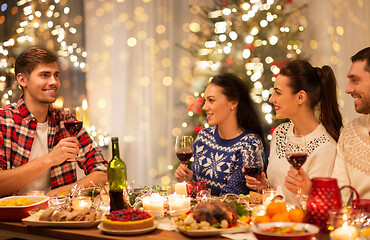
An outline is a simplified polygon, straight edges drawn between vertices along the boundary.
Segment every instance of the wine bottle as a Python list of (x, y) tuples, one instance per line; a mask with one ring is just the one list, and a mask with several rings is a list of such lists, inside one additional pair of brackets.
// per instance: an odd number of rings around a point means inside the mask
[(118, 137), (112, 137), (111, 142), (112, 140), (112, 158), (110, 162), (109, 161), (108, 172), (109, 193), (110, 197), (110, 211), (113, 211), (125, 209), (129, 207), (127, 188), (127, 176), (126, 165), (124, 161), (120, 158), (119, 151)]

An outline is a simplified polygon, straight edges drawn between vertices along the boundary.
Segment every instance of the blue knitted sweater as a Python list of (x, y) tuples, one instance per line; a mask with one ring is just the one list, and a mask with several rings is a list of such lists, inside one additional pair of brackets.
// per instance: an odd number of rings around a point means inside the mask
[(217, 196), (229, 193), (240, 194), (248, 194), (250, 189), (246, 187), (246, 182), (244, 173), (242, 171), (243, 165), (243, 161), (240, 157), (240, 149), (246, 149), (252, 155), (260, 154), (264, 157), (264, 149), (262, 141), (256, 134), (249, 132), (244, 132), (236, 138), (226, 140), (221, 138), (218, 133), (218, 126), (213, 126), (200, 131), (193, 145), (194, 158), (194, 162), (192, 165), (192, 169), (194, 173), (193, 178), (194, 181), (205, 181), (207, 184), (207, 188), (211, 188), (211, 194)]

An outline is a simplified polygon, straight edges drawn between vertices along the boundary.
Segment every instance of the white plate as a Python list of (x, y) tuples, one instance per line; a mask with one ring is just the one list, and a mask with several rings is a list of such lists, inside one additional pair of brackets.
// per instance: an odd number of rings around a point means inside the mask
[(236, 233), (246, 232), (249, 230), (249, 226), (238, 226), (240, 227), (236, 227), (225, 229), (206, 230), (186, 230), (179, 228), (178, 229), (180, 232), (188, 236), (193, 237), (200, 237), (211, 236), (215, 236), (223, 234), (227, 234)]
[(137, 235), (147, 233), (152, 231), (156, 229), (156, 226), (151, 227), (149, 228), (134, 230), (112, 230), (103, 228), (102, 224), (100, 224), (98, 225), (98, 229), (99, 229), (104, 233), (112, 235)]
[(23, 224), (24, 223), (29, 226), (42, 227), (46, 227), (65, 228), (89, 228), (93, 227), (97, 225), (101, 222), (101, 220), (97, 220), (92, 222), (88, 221), (67, 221), (63, 222), (45, 221), (39, 221), (34, 219), (36, 218), (32, 215), (28, 217), (23, 219), (22, 218)]

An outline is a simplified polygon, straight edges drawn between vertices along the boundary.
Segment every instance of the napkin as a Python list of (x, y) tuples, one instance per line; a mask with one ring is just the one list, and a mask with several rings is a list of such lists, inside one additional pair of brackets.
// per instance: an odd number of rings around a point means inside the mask
[(171, 220), (172, 219), (168, 219), (164, 218), (165, 219), (160, 219), (155, 222), (158, 229), (170, 231), (176, 230), (176, 226), (174, 224)]
[(236, 233), (234, 234), (223, 234), (220, 236), (227, 238), (235, 240), (257, 240), (253, 233)]

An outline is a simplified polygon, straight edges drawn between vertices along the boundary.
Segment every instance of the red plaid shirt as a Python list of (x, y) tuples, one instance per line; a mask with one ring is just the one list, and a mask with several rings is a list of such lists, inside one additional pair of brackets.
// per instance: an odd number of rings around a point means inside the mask
[[(18, 167), (28, 162), (32, 146), (36, 132), (37, 121), (29, 111), (23, 99), (22, 97), (18, 102), (0, 108), (0, 171)], [(94, 171), (102, 171), (106, 172), (108, 165), (102, 154), (100, 149), (96, 146), (86, 131), (83, 127), (77, 136), (80, 146), (80, 151), (79, 156), (86, 158), (78, 162), (79, 167), (84, 170), (86, 175)], [(58, 110), (49, 106), (48, 119), (48, 151), (50, 152), (57, 144), (61, 139), (70, 136), (64, 127), (63, 114)], [(75, 162), (64, 161), (61, 165), (52, 166), (51, 171), (51, 189), (55, 188), (75, 182), (77, 179)]]

